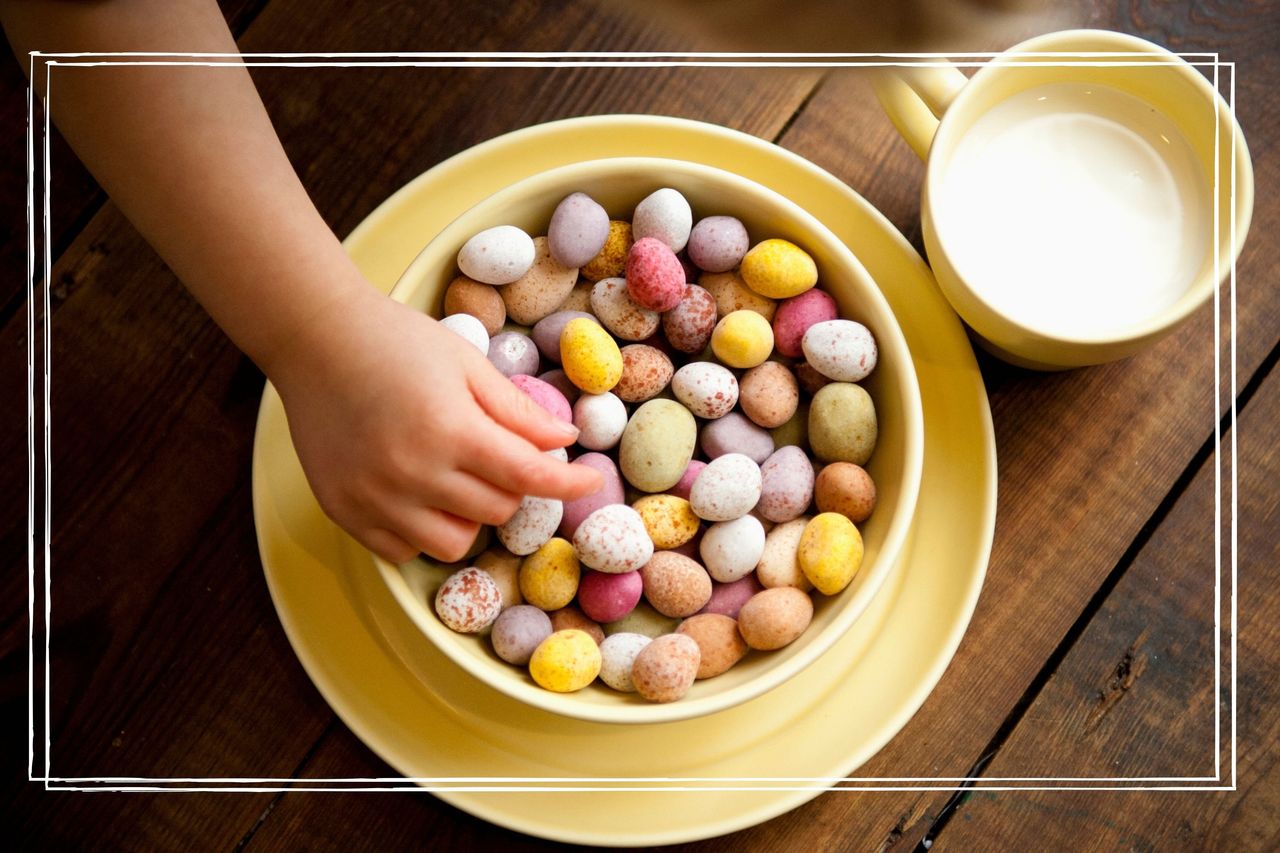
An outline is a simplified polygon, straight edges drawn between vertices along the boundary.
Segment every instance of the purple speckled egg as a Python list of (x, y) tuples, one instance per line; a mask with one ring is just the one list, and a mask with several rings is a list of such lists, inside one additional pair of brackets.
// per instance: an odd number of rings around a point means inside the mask
[(753, 572), (737, 580), (730, 583), (713, 583), (711, 598), (699, 613), (719, 613), (736, 619), (743, 605), (764, 588)]
[(534, 402), (557, 418), (567, 422), (572, 422), (572, 409), (563, 394), (550, 384), (533, 376), (525, 374), (518, 374), (509, 378), (513, 384), (531, 398)]
[(596, 257), (604, 246), (609, 234), (610, 219), (604, 208), (585, 193), (575, 192), (563, 199), (556, 207), (549, 224), (547, 235), (551, 256), (566, 267), (580, 268)]
[(755, 510), (768, 521), (780, 523), (792, 520), (804, 513), (813, 498), (815, 479), (813, 464), (803, 449), (792, 445), (780, 448), (767, 459), (760, 469), (762, 481), (761, 495)]
[(578, 591), (578, 602), (583, 612), (590, 618), (601, 623), (613, 622), (626, 616), (637, 606), (643, 591), (643, 580), (639, 571), (611, 574), (606, 572), (588, 571), (581, 578)]
[(692, 487), (698, 476), (708, 463), (699, 460), (691, 460), (678, 482), (667, 493), (689, 500)]
[(811, 326), (838, 318), (838, 308), (833, 298), (821, 289), (813, 288), (797, 296), (787, 299), (780, 303), (773, 320), (775, 348), (780, 354), (793, 358), (803, 357), (802, 340), (805, 333)]
[(579, 317), (595, 320), (594, 315), (583, 311), (565, 310), (556, 312), (540, 320), (533, 327), (531, 333), (533, 340), (542, 356), (555, 363), (560, 363), (560, 337), (565, 325), (571, 320)]
[(692, 228), (688, 243), (688, 252), (691, 260), (701, 269), (713, 273), (726, 272), (737, 267), (748, 250), (750, 241), (747, 230), (741, 221), (733, 217), (720, 215), (703, 218)]
[(770, 432), (756, 425), (739, 412), (731, 412), (719, 419), (706, 423), (701, 430), (700, 440), (703, 453), (710, 459), (734, 452), (746, 455), (758, 464), (762, 464), (774, 451), (774, 442)]
[(625, 495), (621, 477), (615, 464), (611, 458), (601, 453), (592, 452), (583, 454), (574, 459), (572, 464), (584, 465), (602, 473), (604, 484), (599, 491), (565, 503), (563, 516), (560, 522), (560, 533), (564, 538), (572, 540), (577, 528), (587, 516), (596, 510), (607, 505), (624, 503)]
[(557, 368), (538, 375), (537, 378), (550, 385), (560, 392), (572, 407), (582, 393), (562, 369)]
[(490, 639), (496, 654), (505, 661), (520, 666), (527, 664), (537, 646), (553, 631), (551, 620), (544, 611), (531, 605), (510, 606), (500, 614), (494, 623)]
[(534, 375), (538, 372), (540, 361), (537, 347), (529, 336), (518, 332), (510, 331), (500, 333), (491, 339), (487, 355), (489, 361), (504, 375), (508, 377), (519, 375)]

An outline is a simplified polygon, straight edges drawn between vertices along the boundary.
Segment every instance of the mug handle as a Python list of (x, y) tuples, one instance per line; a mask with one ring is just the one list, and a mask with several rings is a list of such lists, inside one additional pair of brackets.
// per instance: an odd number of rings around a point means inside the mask
[(881, 105), (897, 130), (922, 160), (926, 160), (933, 137), (946, 110), (969, 79), (955, 66), (940, 59), (941, 65), (902, 66), (877, 69), (872, 79), (873, 88)]

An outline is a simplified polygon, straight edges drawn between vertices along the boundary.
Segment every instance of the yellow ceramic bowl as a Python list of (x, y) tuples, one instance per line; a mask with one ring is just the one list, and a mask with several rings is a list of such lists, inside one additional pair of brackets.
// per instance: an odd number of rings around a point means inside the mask
[(520, 181), (471, 208), (432, 240), (400, 278), (391, 297), (438, 317), (446, 286), (456, 274), (456, 253), (470, 236), (493, 225), (512, 224), (534, 235), (545, 233), (554, 206), (570, 192), (585, 191), (605, 207), (613, 218), (629, 219), (636, 203), (663, 185), (678, 188), (690, 202), (697, 216), (728, 213), (742, 219), (754, 240), (779, 236), (801, 245), (816, 259), (821, 285), (837, 300), (842, 316), (862, 322), (872, 330), (879, 344), (879, 366), (863, 384), (876, 402), (880, 432), (878, 445), (868, 468), (880, 491), (877, 510), (861, 528), (866, 547), (863, 565), (849, 588), (830, 598), (815, 593), (815, 616), (809, 629), (792, 645), (775, 652), (753, 652), (726, 674), (696, 683), (685, 698), (671, 704), (650, 704), (635, 694), (617, 693), (599, 682), (574, 694), (553, 694), (535, 685), (526, 670), (504, 662), (492, 652), (487, 636), (457, 634), (443, 625), (431, 609), (436, 589), (452, 568), (420, 559), (398, 567), (378, 559), (377, 565), (394, 596), (423, 634), (466, 672), (440, 671), (440, 679), (472, 677), (522, 702), (571, 717), (609, 723), (656, 723), (705, 715), (736, 705), (783, 683), (821, 656), (858, 618), (895, 565), (913, 517), (922, 466), (923, 429), (919, 389), (908, 348), (890, 308), (862, 265), (823, 224), (783, 196), (730, 172), (688, 162), (651, 158), (621, 158), (591, 161), (555, 169)]

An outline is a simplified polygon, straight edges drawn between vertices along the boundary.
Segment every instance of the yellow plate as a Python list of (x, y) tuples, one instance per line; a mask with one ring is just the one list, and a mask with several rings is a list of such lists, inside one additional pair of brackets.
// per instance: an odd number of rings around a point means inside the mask
[(987, 398), (968, 340), (921, 259), (887, 220), (848, 187), (810, 163), (762, 140), (719, 127), (682, 120), (640, 116), (570, 119), (518, 131), (468, 150), (420, 176), (381, 205), (346, 241), (348, 251), (374, 283), (388, 290), (426, 242), (460, 212), (502, 187), (542, 170), (582, 160), (622, 156), (671, 157), (722, 166), (783, 193), (832, 226), (881, 286), (903, 327), (918, 373), (926, 428), (924, 469), (916, 518), (901, 564), (848, 635), (798, 677), (750, 702), (709, 717), (653, 726), (615, 726), (571, 720), (522, 705), (474, 680), (423, 639), (376, 575), (370, 557), (323, 516), (305, 483), (274, 388), (264, 392), (254, 449), (254, 510), (266, 578), (285, 631), (310, 677), (345, 723), (389, 764), (456, 806), (502, 826), (558, 840), (601, 845), (656, 845), (716, 836), (767, 820), (810, 799), (866, 761), (904, 725), (934, 687), (952, 656), (974, 609), (987, 564), (995, 516), (996, 458)]

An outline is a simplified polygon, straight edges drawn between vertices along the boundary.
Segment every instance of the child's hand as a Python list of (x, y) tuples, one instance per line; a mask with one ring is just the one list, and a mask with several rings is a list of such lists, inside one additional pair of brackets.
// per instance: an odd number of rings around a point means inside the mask
[(598, 472), (556, 460), (541, 451), (570, 444), (578, 434), (574, 427), (551, 416), (505, 378), (471, 345), (432, 319), (366, 288), (358, 298), (326, 309), (270, 371), (284, 401), (293, 440), (309, 481), (324, 511), (364, 545), (392, 562), (402, 562), (422, 551), (444, 561), (459, 560), (470, 547), (481, 524), (499, 524), (513, 515), (524, 493), (569, 500), (602, 487)]

